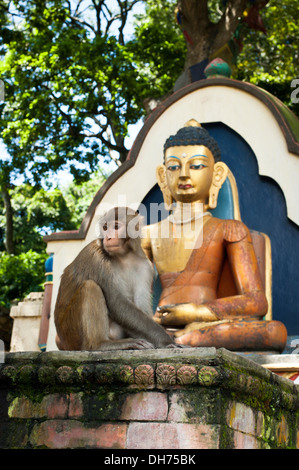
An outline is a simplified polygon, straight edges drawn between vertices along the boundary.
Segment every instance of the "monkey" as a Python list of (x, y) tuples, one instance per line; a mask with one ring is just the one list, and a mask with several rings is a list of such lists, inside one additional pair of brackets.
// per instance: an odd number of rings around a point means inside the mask
[(54, 319), (57, 333), (56, 342), (58, 348), (64, 350), (106, 350), (129, 349), (146, 349), (179, 347), (161, 325), (154, 321), (152, 307), (151, 292), (153, 277), (153, 266), (145, 254), (141, 246), (141, 219), (138, 213), (131, 209), (124, 207), (116, 207), (109, 210), (99, 221), (99, 236), (82, 249), (72, 263), (66, 267), (62, 275), (54, 312)]

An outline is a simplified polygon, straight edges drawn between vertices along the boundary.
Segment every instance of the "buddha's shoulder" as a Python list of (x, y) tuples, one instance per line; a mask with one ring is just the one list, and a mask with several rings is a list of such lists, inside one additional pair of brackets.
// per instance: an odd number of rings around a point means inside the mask
[(213, 217), (213, 223), (217, 224), (218, 229), (222, 231), (223, 237), (227, 242), (234, 242), (241, 241), (250, 234), (248, 227), (241, 221), (232, 219), (219, 219)]

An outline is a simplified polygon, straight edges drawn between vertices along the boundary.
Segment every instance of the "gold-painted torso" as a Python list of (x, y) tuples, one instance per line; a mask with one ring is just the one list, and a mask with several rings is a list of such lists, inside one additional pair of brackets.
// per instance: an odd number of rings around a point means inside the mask
[(158, 223), (146, 227), (143, 242), (144, 251), (151, 252), (151, 256), (155, 261), (156, 268), (159, 274), (183, 271), (200, 236), (204, 225), (211, 216), (207, 215), (200, 220), (198, 219), (186, 224), (178, 224), (174, 223), (168, 218)]

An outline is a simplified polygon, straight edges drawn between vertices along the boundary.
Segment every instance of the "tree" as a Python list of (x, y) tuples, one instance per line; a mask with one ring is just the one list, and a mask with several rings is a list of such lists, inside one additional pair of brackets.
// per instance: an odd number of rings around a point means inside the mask
[(190, 82), (189, 71), (190, 67), (210, 58), (212, 56), (231, 40), (239, 24), (244, 11), (248, 3), (248, 0), (231, 0), (219, 1), (197, 0), (178, 0), (177, 19), (186, 38), (187, 52), (184, 66), (183, 77), (179, 82), (185, 84)]
[[(114, 13), (105, 1), (88, 1), (88, 12), (84, 7), (82, 0), (71, 2), (60, 0), (48, 1), (42, 0), (28, 1), (0, 3), (11, 23), (2, 29), (2, 45), (6, 52), (0, 71), (6, 86), (6, 100), (0, 124), (3, 139), (12, 158), (27, 158), (30, 154), (32, 162), (30, 169), (33, 178), (38, 178), (40, 172), (46, 174), (70, 163), (70, 170), (77, 179), (96, 169), (100, 161), (114, 159), (118, 164), (126, 159), (127, 152), (124, 142), (128, 126), (138, 120), (142, 114), (141, 106), (137, 103), (138, 89), (144, 85), (138, 78), (132, 55), (125, 45), (123, 31), (129, 13), (138, 0), (125, 1), (117, 0), (118, 11)], [(77, 162), (84, 164), (84, 168), (77, 169)]]
[(69, 229), (72, 227), (79, 228), (89, 206), (93, 199), (95, 195), (109, 175), (101, 170), (99, 170), (92, 175), (88, 181), (77, 184), (73, 182), (62, 188), (61, 190), (68, 209), (71, 215), (71, 225), (67, 228)]
[[(5, 208), (5, 246), (8, 253), (14, 253), (13, 212), (10, 195), (17, 177), (21, 177), (39, 190), (43, 181), (52, 177), (59, 169), (68, 167), (77, 182), (86, 180), (92, 171), (98, 169), (99, 163), (113, 159), (119, 164), (126, 158), (127, 150), (124, 143), (128, 125), (139, 119), (142, 112), (136, 101), (136, 73), (129, 51), (125, 48), (123, 31), (127, 17), (137, 0), (115, 2), (119, 11), (115, 13), (109, 9), (105, 2), (89, 1), (90, 16), (86, 15), (82, 0), (71, 2), (61, 0), (47, 1), (41, 0), (29, 1), (0, 1), (1, 39), (0, 46), (3, 59), (0, 65), (0, 75), (5, 84), (5, 101), (0, 106), (0, 124), (1, 136), (9, 152), (9, 159), (1, 159), (0, 174), (1, 195)], [(116, 23), (118, 28), (111, 33)]]
[(249, 29), (241, 51), (238, 58), (236, 78), (253, 83), (275, 95), (294, 111), (299, 118), (299, 103), (292, 102), (291, 97), (292, 90), (291, 85), (293, 80), (299, 77), (299, 55), (298, 51), (299, 37), (299, 12), (297, 0), (285, 0), (283, 3), (278, 0), (271, 0), (262, 11), (266, 34), (262, 34), (254, 29)]
[(6, 250), (9, 254), (13, 254), (14, 250), (13, 233), (13, 211), (11, 201), (10, 193), (9, 191), (11, 186), (10, 183), (10, 165), (4, 161), (0, 161), (0, 187), (3, 203), (5, 215), (5, 221), (3, 233), (3, 244)]
[(44, 263), (47, 257), (46, 252), (40, 253), (29, 250), (28, 252), (17, 255), (10, 255), (5, 252), (0, 252), (0, 307), (4, 308), (8, 314), (11, 303), (20, 301), (31, 292), (38, 292), (43, 291), (43, 289), (45, 278)]
[(172, 93), (175, 81), (181, 73), (183, 67), (186, 54), (186, 44), (183, 36), (175, 20), (176, 1), (162, 0), (148, 0), (144, 6), (144, 11), (136, 15), (134, 32), (134, 36), (127, 44), (127, 46), (133, 54), (135, 63), (138, 70), (139, 80), (146, 85), (140, 92), (139, 104), (140, 102), (147, 113), (155, 106), (157, 101)]
[[(11, 207), (14, 238), (13, 240), (14, 252), (9, 254), (19, 255), (27, 252), (31, 250), (38, 253), (44, 253), (46, 246), (42, 237), (56, 231), (66, 230), (70, 230), (79, 228), (83, 218), (95, 194), (99, 189), (107, 177), (99, 171), (89, 177), (89, 181), (77, 184), (72, 182), (61, 188), (48, 189), (42, 188), (38, 190), (33, 186), (27, 183), (19, 185), (9, 190), (9, 196)], [(4, 227), (6, 222), (5, 207), (3, 207), (3, 215), (0, 211), (0, 227)], [(0, 251), (4, 251), (4, 232), (0, 239)]]
[[(273, 11), (268, 17), (271, 30), (282, 8), (286, 17), (296, 16), (295, 0), (286, 0), (287, 7), (276, 0), (202, 0), (146, 0), (109, 0), (95, 1), (36, 0), (6, 1), (0, 0), (0, 14), (2, 22), (0, 46), (4, 55), (0, 68), (0, 73), (6, 87), (6, 102), (1, 106), (0, 131), (11, 157), (13, 168), (23, 174), (30, 170), (31, 179), (36, 182), (68, 165), (70, 171), (77, 180), (87, 178), (89, 173), (96, 170), (99, 164), (112, 159), (119, 165), (125, 160), (128, 151), (125, 142), (129, 126), (144, 116), (147, 102), (151, 99), (160, 99), (173, 91), (173, 87), (182, 71), (186, 77), (190, 67), (210, 58), (224, 46), (233, 42), (237, 50), (243, 40), (246, 45), (246, 37), (252, 38), (263, 47), (258, 47), (260, 61), (258, 67), (265, 62), (266, 52), (271, 52), (266, 60), (271, 64), (271, 57), (279, 51), (273, 47), (266, 48), (266, 36), (261, 32), (255, 33), (248, 27), (254, 7), (256, 16)], [(126, 30), (129, 16), (139, 4), (145, 9), (129, 34)], [(253, 62), (257, 64), (257, 53), (252, 53), (248, 65), (243, 66), (242, 74), (246, 77), (246, 70), (250, 70)], [(298, 31), (295, 19), (292, 26)], [(286, 28), (280, 28), (286, 33)]]
[[(87, 182), (78, 184), (72, 182), (65, 187), (48, 190), (43, 189), (37, 190), (28, 184), (22, 184), (10, 190), (10, 195), (13, 214), (14, 240), (16, 248), (14, 254), (9, 254), (4, 249), (0, 250), (0, 306), (8, 310), (11, 302), (19, 301), (32, 291), (43, 291), (44, 275), (44, 263), (47, 257), (45, 244), (42, 237), (54, 231), (74, 229), (79, 228), (82, 219), (95, 194), (106, 178), (101, 172), (96, 172)], [(0, 228), (6, 216), (0, 214)], [(3, 242), (0, 238), (0, 245), (3, 249)]]

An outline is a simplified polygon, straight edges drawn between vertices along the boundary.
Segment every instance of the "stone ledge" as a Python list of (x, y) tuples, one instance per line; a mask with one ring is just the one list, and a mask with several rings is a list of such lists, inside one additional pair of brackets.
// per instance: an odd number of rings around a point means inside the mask
[(122, 386), (145, 389), (164, 389), (176, 387), (189, 386), (219, 387), (248, 396), (254, 396), (256, 400), (266, 401), (270, 407), (271, 402), (277, 403), (289, 410), (296, 410), (299, 406), (299, 386), (295, 385), (291, 381), (278, 376), (249, 359), (224, 349), (206, 348), (186, 348), (182, 349), (170, 349), (135, 351), (94, 352), (84, 351), (76, 352), (60, 351), (41, 353), (8, 353), (5, 357), (5, 363), (0, 366), (0, 384), (26, 386), (33, 385), (38, 388), (47, 386), (54, 390), (69, 386), (89, 387), (97, 385)]
[(5, 357), (5, 363), (0, 365), (0, 448), (45, 448), (158, 449), (299, 448), (299, 388), (291, 381), (278, 376), (248, 358), (223, 349), (207, 348), (185, 348), (187, 349), (107, 352), (84, 352), (8, 353)]

